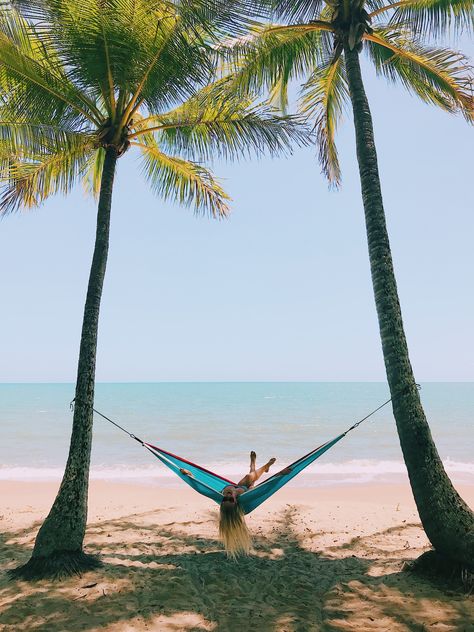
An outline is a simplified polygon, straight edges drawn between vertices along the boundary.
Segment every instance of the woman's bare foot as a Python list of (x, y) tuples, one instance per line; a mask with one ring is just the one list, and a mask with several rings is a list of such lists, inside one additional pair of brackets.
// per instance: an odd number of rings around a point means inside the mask
[(255, 451), (251, 451), (250, 456), (250, 473), (251, 473), (255, 472), (256, 466), (256, 455)]
[(265, 467), (265, 472), (268, 472), (272, 464), (273, 466), (274, 462), (275, 464), (276, 458), (271, 458), (268, 462)]
[(180, 471), (181, 473), (190, 477), (193, 477), (192, 473), (190, 471), (183, 468), (180, 468)]

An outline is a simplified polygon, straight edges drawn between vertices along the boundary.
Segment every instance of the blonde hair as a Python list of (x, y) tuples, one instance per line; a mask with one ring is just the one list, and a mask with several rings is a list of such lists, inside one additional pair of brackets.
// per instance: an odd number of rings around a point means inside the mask
[(249, 555), (251, 548), (251, 537), (241, 507), (236, 503), (231, 504), (226, 503), (220, 505), (219, 528), (219, 535), (223, 543), (228, 556), (234, 559), (240, 555)]

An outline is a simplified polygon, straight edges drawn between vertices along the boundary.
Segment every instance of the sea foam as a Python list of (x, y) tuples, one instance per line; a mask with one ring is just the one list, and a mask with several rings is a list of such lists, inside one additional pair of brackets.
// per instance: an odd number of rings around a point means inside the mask
[[(392, 460), (352, 460), (338, 463), (330, 462), (311, 465), (290, 484), (297, 486), (322, 486), (338, 484), (383, 483), (406, 481), (406, 468), (404, 462)], [(135, 467), (127, 465), (92, 466), (91, 471), (91, 480), (117, 481), (156, 484), (177, 487), (183, 483), (167, 468), (154, 465)], [(0, 480), (21, 481), (60, 481), (63, 473), (61, 468), (9, 466), (0, 467)], [(462, 462), (446, 459), (444, 465), (449, 475), (455, 483), (474, 485), (474, 463)], [(248, 465), (243, 463), (212, 463), (205, 466), (210, 470), (236, 481), (245, 474)], [(276, 465), (274, 471), (278, 471)]]

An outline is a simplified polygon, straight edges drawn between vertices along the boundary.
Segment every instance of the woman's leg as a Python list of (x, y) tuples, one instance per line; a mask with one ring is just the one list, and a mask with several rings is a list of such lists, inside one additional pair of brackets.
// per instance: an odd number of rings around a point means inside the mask
[(255, 467), (255, 463), (256, 457), (255, 452), (251, 452), (251, 459), (250, 472), (244, 478), (239, 481), (238, 485), (243, 485), (249, 488), (253, 486), (256, 481), (265, 473), (268, 472), (270, 467), (275, 463), (276, 459), (274, 458), (270, 459), (265, 465), (257, 469)]

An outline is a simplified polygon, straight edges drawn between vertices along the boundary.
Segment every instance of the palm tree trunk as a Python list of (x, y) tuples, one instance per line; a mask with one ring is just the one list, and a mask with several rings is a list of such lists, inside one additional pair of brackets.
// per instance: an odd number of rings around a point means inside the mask
[[(437, 553), (468, 568), (474, 568), (474, 514), (455, 490), (445, 471), (432, 437), (421, 403), (410, 362), (395, 278), (383, 205), (371, 114), (364, 88), (359, 61), (359, 54), (345, 43), (344, 52), (355, 126), (357, 154), (366, 224), (371, 271), (387, 378), (393, 399), (393, 410), (402, 450), (415, 500), (424, 529)], [(407, 394), (396, 397), (402, 391)]]
[(102, 176), (97, 218), (96, 239), (84, 312), (75, 395), (75, 405), (69, 455), (60, 488), (49, 514), (38, 532), (32, 556), (27, 564), (11, 572), (13, 576), (28, 579), (69, 575), (98, 566), (101, 562), (95, 557), (84, 553), (82, 549), (86, 526), (89, 472), (92, 437), (94, 390), (99, 313), (108, 252), (112, 193), (117, 157), (116, 149), (110, 146), (106, 151)]

